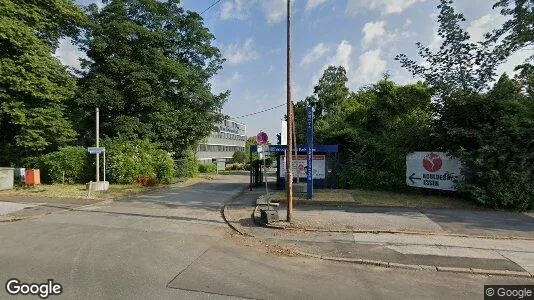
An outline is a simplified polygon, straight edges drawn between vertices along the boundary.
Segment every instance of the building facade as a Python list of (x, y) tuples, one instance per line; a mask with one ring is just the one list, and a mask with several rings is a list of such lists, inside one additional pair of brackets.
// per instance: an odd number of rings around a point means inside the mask
[(200, 162), (205, 163), (215, 162), (218, 159), (225, 159), (228, 161), (232, 159), (234, 152), (239, 151), (245, 151), (246, 133), (246, 125), (232, 120), (225, 120), (216, 125), (216, 130), (212, 132), (210, 136), (207, 138), (206, 142), (200, 145), (197, 150), (197, 157)]

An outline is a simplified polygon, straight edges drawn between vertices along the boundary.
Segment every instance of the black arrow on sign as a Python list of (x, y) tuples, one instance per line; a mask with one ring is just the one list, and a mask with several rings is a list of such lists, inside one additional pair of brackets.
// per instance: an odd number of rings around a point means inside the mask
[(422, 179), (418, 177), (414, 177), (415, 175), (415, 173), (413, 173), (409, 176), (409, 180), (413, 183), (411, 184), (415, 184), (414, 179), (419, 180), (420, 180)]

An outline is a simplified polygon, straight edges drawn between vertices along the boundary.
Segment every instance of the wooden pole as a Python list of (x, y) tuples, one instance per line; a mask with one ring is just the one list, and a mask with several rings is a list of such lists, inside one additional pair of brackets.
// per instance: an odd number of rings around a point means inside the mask
[(293, 121), (292, 109), (291, 90), (291, 0), (288, 0), (287, 3), (287, 84), (287, 90), (286, 88), (287, 96), (287, 113), (288, 117), (287, 136), (286, 166), (286, 189), (287, 211), (286, 221), (291, 222), (293, 206), (293, 187), (292, 182), (293, 178), (292, 173), (292, 134), (291, 125)]

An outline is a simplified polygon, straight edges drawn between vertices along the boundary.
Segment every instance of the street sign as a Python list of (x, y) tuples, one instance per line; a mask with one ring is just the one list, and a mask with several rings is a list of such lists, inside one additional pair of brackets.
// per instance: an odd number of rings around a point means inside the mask
[(256, 140), (258, 144), (259, 145), (263, 145), (268, 143), (268, 137), (266, 133), (262, 131), (256, 135)]
[(90, 155), (91, 154), (99, 154), (103, 152), (105, 152), (105, 147), (88, 147), (87, 149)]
[(406, 158), (406, 182), (407, 186), (444, 190), (456, 191), (455, 181), (462, 179), (461, 170), (461, 164), (458, 159), (450, 156), (443, 152), (415, 152), (407, 155)]

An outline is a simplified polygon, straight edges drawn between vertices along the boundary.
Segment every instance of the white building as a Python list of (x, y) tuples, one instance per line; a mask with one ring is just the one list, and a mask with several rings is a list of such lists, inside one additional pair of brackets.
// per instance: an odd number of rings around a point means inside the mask
[(200, 162), (205, 163), (209, 163), (221, 158), (228, 160), (232, 159), (232, 157), (235, 151), (245, 151), (246, 133), (246, 125), (232, 120), (226, 120), (216, 125), (216, 128), (207, 139), (205, 143), (200, 145), (197, 150), (197, 157)]

